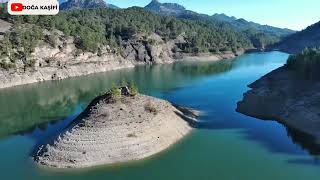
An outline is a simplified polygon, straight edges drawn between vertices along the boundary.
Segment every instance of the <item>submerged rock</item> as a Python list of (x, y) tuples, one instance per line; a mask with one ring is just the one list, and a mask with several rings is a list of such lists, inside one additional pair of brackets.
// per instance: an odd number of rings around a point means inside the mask
[(35, 162), (41, 165), (57, 168), (81, 168), (109, 164), (125, 162), (142, 159), (155, 154), (167, 148), (175, 143), (189, 133), (192, 129), (187, 121), (193, 121), (196, 116), (192, 111), (184, 109), (183, 112), (166, 101), (151, 97), (139, 94), (135, 96), (131, 95), (128, 88), (121, 88), (121, 98), (117, 101), (112, 97), (111, 93), (107, 93), (94, 99), (82, 114), (65, 130), (51, 143), (41, 146), (35, 154), (33, 158)]
[(246, 115), (266, 120), (275, 120), (289, 127), (310, 135), (313, 136), (316, 144), (320, 145), (320, 90), (320, 82), (307, 80), (298, 77), (297, 74), (289, 70), (285, 67), (281, 67), (263, 77), (249, 86), (251, 90), (244, 94), (244, 98), (243, 101), (239, 102), (237, 107), (237, 111)]

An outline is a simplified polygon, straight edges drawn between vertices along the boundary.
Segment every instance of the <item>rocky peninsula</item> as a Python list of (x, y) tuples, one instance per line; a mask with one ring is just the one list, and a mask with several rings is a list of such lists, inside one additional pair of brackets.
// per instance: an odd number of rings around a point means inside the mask
[(320, 91), (319, 93), (320, 85), (320, 81), (314, 80), (309, 80), (302, 78), (294, 71), (289, 69), (286, 65), (266, 75), (248, 86), (252, 89), (244, 94), (244, 99), (238, 103), (237, 111), (246, 115), (265, 120), (276, 120), (290, 128), (292, 128), (312, 136), (317, 144), (320, 144)]
[(195, 120), (197, 113), (186, 108), (175, 107), (169, 102), (155, 98), (139, 94), (132, 93), (128, 87), (117, 89), (122, 93), (119, 93), (120, 97), (116, 97), (112, 91), (98, 97), (92, 101), (82, 114), (79, 115), (72, 124), (68, 127), (56, 138), (47, 144), (40, 146), (38, 150), (33, 157), (34, 161), (40, 165), (55, 168), (81, 168), (139, 160), (150, 156), (160, 152), (169, 147), (181, 139), (192, 130), (190, 122)]

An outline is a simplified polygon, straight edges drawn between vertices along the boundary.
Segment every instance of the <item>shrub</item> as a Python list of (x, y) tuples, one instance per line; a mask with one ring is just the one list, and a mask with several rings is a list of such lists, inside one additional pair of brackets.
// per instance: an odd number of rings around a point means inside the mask
[(145, 104), (145, 109), (147, 112), (157, 114), (158, 112), (157, 108), (149, 101)]
[(97, 56), (101, 57), (102, 55), (102, 49), (100, 48), (98, 48), (97, 52)]
[(30, 67), (31, 68), (35, 67), (36, 61), (36, 59), (29, 59), (25, 65), (26, 67)]
[(125, 87), (129, 85), (128, 84), (126, 80), (124, 79), (122, 79), (121, 82), (121, 87)]
[(84, 126), (88, 128), (89, 127), (91, 127), (91, 125), (89, 121), (84, 121)]
[(156, 40), (152, 39), (149, 39), (147, 40), (149, 45), (155, 45), (156, 44)]
[(52, 46), (54, 48), (58, 47), (57, 46), (57, 44), (58, 38), (56, 34), (51, 34), (53, 35), (46, 35), (45, 38), (45, 42), (46, 42)]
[(12, 63), (8, 63), (3, 61), (0, 61), (0, 68), (7, 70), (8, 70), (12, 69), (16, 67), (16, 65)]
[(74, 57), (78, 57), (84, 52), (80, 49), (76, 49), (72, 52)]
[(119, 87), (114, 84), (112, 84), (112, 87), (110, 91), (113, 99), (114, 100), (117, 102), (120, 101), (121, 97), (121, 92), (119, 88)]
[(132, 138), (138, 137), (137, 136), (137, 135), (133, 133), (131, 133), (127, 135), (127, 137)]
[(138, 93), (138, 89), (134, 83), (132, 81), (129, 86), (129, 88), (131, 95), (136, 96)]
[(53, 56), (49, 57), (45, 57), (44, 60), (47, 64), (51, 64), (49, 63), (53, 62), (57, 61), (55, 57)]

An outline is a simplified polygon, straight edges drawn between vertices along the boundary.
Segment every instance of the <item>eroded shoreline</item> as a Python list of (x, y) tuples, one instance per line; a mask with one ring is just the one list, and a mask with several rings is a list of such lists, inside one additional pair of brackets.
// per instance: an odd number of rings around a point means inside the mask
[[(116, 56), (112, 55), (107, 55), (103, 57), (93, 57), (87, 60), (86, 59), (87, 63), (80, 64), (76, 64), (71, 66), (59, 67), (45, 67), (39, 68), (35, 71), (19, 72), (13, 72), (0, 70), (0, 76), (1, 80), (0, 85), (0, 89), (30, 84), (47, 81), (63, 80), (68, 78), (84, 76), (92, 74), (100, 73), (125, 69), (133, 68), (140, 65), (145, 65), (147, 64), (137, 62), (132, 60), (126, 60)], [(223, 60), (232, 59), (245, 53), (244, 51), (240, 51), (236, 54), (232, 53), (216, 54), (203, 54), (196, 56), (186, 54), (180, 59), (172, 59), (157, 63), (159, 64), (171, 64), (176, 62), (191, 61), (216, 61)]]
[(105, 94), (94, 99), (83, 113), (53, 141), (40, 147), (34, 155), (34, 161), (38, 164), (46, 167), (63, 169), (66, 168), (82, 168), (121, 163), (144, 159), (165, 150), (188, 134), (192, 129), (190, 123), (197, 115), (190, 110), (186, 109), (181, 111), (170, 103), (166, 101), (151, 97), (139, 94), (134, 97), (122, 90), (122, 98), (121, 102), (113, 103), (109, 93)]
[(289, 70), (285, 67), (281, 67), (264, 76), (260, 79), (248, 86), (252, 89), (245, 93), (242, 101), (238, 103), (237, 110), (239, 112), (249, 116), (265, 120), (275, 120), (282, 124), (295, 129), (312, 136), (316, 144), (320, 144), (320, 135), (319, 131), (320, 119), (320, 107), (319, 103), (320, 95), (319, 93), (320, 83), (315, 81), (305, 80), (298, 77), (293, 71)]

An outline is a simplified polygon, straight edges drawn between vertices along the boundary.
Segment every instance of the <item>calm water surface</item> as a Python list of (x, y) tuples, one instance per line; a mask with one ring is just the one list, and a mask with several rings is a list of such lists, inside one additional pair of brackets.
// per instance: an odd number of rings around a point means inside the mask
[[(64, 80), (59, 82), (48, 82), (0, 90), (0, 178), (6, 180), (41, 180), (46, 179), (73, 180), (107, 180), (129, 179), (136, 180), (149, 179), (156, 180), (173, 179), (171, 180), (217, 179), (222, 180), (255, 179), (264, 180), (276, 179), (305, 180), (320, 179), (320, 164), (317, 160), (317, 155), (320, 151), (318, 146), (314, 143), (312, 138), (295, 130), (272, 121), (264, 121), (242, 115), (235, 111), (237, 101), (241, 100), (244, 92), (248, 90), (247, 85), (274, 69), (284, 64), (289, 55), (279, 52), (245, 54), (233, 61), (221, 62), (182, 63), (169, 65), (144, 66), (129, 70), (123, 70)], [(111, 87), (112, 82), (119, 82), (123, 79), (136, 82), (141, 92), (171, 101), (178, 104), (196, 108), (204, 112), (194, 131), (175, 146), (166, 151), (146, 160), (113, 166), (108, 166), (76, 171), (53, 171), (36, 167), (30, 160), (30, 155), (37, 145), (54, 136), (65, 127), (84, 109), (91, 99)]]

